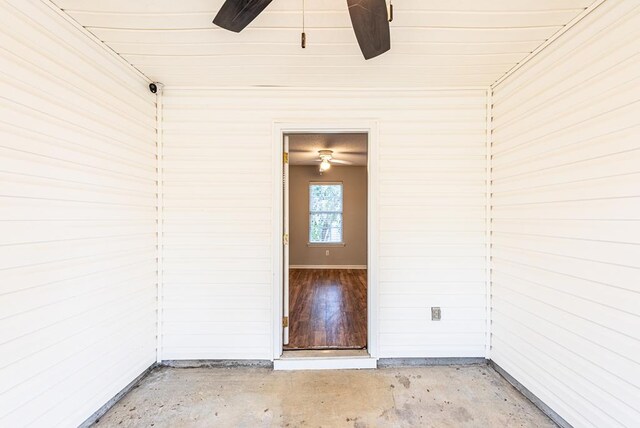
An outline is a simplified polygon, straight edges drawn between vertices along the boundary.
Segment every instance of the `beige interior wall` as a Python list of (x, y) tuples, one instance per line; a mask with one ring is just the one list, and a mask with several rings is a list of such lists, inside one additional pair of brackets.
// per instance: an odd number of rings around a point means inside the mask
[[(318, 166), (290, 166), (290, 266), (344, 265), (367, 265), (367, 168), (363, 166), (334, 166), (320, 176)], [(308, 246), (309, 210), (309, 182), (343, 182), (343, 238), (346, 246)], [(325, 255), (328, 249), (330, 255)]]

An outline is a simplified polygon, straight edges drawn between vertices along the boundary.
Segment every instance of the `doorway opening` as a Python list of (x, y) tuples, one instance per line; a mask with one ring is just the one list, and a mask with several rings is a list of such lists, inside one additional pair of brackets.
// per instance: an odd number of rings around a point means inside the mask
[(283, 248), (283, 306), (284, 310), (283, 349), (287, 351), (300, 350), (323, 350), (366, 349), (368, 333), (368, 195), (368, 134), (360, 132), (324, 133), (284, 133), (283, 192), (283, 228), (285, 238)]

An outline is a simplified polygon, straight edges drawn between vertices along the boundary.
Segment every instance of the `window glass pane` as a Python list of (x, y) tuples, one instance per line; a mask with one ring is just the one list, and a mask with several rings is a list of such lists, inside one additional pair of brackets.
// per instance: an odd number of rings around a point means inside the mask
[(342, 242), (342, 213), (311, 213), (310, 218), (310, 242), (315, 243), (337, 243)]
[(313, 243), (341, 243), (343, 239), (342, 221), (343, 221), (342, 211), (343, 207), (343, 188), (342, 184), (326, 183), (328, 184), (311, 184), (309, 197), (310, 203), (309, 241)]
[(330, 185), (310, 185), (310, 211), (315, 212), (319, 211), (324, 212), (342, 212), (342, 184), (332, 184)]

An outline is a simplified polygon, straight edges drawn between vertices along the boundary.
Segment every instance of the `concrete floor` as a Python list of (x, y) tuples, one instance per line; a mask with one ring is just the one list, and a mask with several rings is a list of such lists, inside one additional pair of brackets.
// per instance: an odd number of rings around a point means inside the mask
[(263, 368), (162, 368), (155, 370), (95, 424), (100, 427), (355, 427), (556, 427), (549, 419), (491, 368), (484, 365), (470, 366), (442, 366), (380, 369), (374, 370), (277, 372)]

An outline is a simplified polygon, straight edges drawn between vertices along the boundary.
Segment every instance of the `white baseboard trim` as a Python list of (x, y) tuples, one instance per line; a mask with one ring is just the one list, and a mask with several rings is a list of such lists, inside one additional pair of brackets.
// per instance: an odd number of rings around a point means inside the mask
[(367, 270), (367, 265), (290, 265), (289, 268), (292, 269), (344, 269), (363, 270)]

